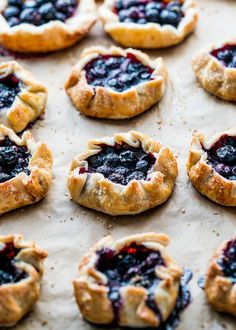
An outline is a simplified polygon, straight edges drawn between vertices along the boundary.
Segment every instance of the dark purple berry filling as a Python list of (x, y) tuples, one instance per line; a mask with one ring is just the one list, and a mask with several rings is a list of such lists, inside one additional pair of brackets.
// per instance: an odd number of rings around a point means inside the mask
[(207, 152), (208, 156), (207, 157), (207, 162), (221, 175), (227, 179), (232, 180), (236, 180), (236, 135), (235, 137), (225, 134), (220, 137), (220, 138)]
[(15, 264), (16, 260), (15, 258), (18, 253), (20, 250), (15, 248), (13, 244), (14, 243), (6, 243), (4, 244), (0, 243), (0, 285), (6, 284), (9, 283), (15, 283), (20, 281), (28, 276), (27, 273), (22, 270), (18, 268), (17, 268)]
[(0, 110), (6, 108), (10, 108), (14, 101), (16, 96), (20, 93), (21, 89), (22, 82), (13, 74), (9, 74), (11, 75), (4, 75), (0, 76)]
[(211, 53), (211, 55), (215, 57), (225, 66), (231, 68), (236, 68), (236, 45), (224, 45), (226, 46), (213, 50)]
[(219, 260), (218, 259), (218, 264), (220, 265), (225, 276), (229, 278), (234, 283), (236, 283), (236, 239), (231, 239), (227, 244)]
[[(147, 248), (145, 246), (132, 243), (119, 251), (119, 253), (107, 248), (97, 251), (98, 258), (96, 264), (96, 269), (101, 272), (106, 276), (108, 281), (107, 285), (109, 289), (109, 298), (112, 304), (114, 315), (113, 323), (117, 324), (119, 317), (119, 311), (122, 306), (122, 301), (120, 293), (120, 288), (129, 285), (147, 288), (149, 293), (146, 302), (147, 306), (152, 309), (162, 323), (162, 315), (154, 299), (154, 292), (155, 286), (162, 280), (157, 277), (155, 271), (156, 267), (161, 266), (165, 267), (165, 263), (159, 251), (155, 251)], [(174, 329), (179, 323), (179, 316), (183, 309), (187, 307), (191, 300), (190, 293), (187, 287), (187, 283), (191, 280), (191, 273), (187, 270), (182, 278), (176, 305), (168, 319), (163, 323), (159, 329), (166, 330)]]
[[(100, 146), (102, 150), (98, 153), (87, 158), (88, 166), (88, 173), (99, 173), (103, 174), (105, 178), (115, 183), (126, 185), (133, 179), (140, 180), (146, 180), (149, 172), (154, 164), (156, 160), (152, 153), (146, 153), (141, 146), (136, 148), (129, 145), (125, 143), (121, 144), (116, 144), (113, 146), (109, 146), (104, 144)], [(85, 168), (80, 168), (80, 174), (81, 174), (86, 172)]]
[(56, 20), (64, 22), (73, 15), (75, 11), (78, 4), (77, 0), (8, 0), (8, 5), (3, 12), (3, 16), (4, 16), (10, 26), (18, 25), (22, 23), (26, 23), (38, 26), (45, 24), (51, 21)]
[(7, 137), (4, 140), (0, 141), (0, 183), (2, 183), (11, 179), (16, 176), (21, 172), (25, 172), (28, 176), (30, 173), (30, 171), (28, 167), (31, 156), (26, 146), (19, 146), (14, 143)]
[(180, 22), (184, 16), (183, 7), (183, 2), (181, 1), (150, 0), (117, 0), (115, 6), (114, 11), (119, 17), (120, 22), (125, 22), (141, 24), (151, 23), (157, 23), (161, 25), (171, 25), (177, 28)]
[(122, 56), (102, 55), (98, 56), (97, 58), (91, 61), (85, 66), (86, 76), (88, 83), (94, 87), (101, 86), (110, 88), (116, 91), (121, 92), (130, 88), (136, 85), (147, 81), (153, 79), (152, 77), (153, 69), (147, 66), (144, 66), (134, 55), (129, 53), (126, 58)]

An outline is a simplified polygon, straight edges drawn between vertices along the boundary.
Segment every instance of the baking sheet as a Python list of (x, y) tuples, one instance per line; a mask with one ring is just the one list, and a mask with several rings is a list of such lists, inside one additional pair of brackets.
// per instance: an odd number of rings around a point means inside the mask
[[(48, 143), (54, 154), (54, 181), (48, 196), (38, 204), (3, 215), (0, 222), (0, 234), (21, 233), (28, 239), (32, 238), (50, 253), (45, 265), (45, 273), (42, 284), (42, 295), (33, 312), (23, 319), (14, 329), (21, 330), (47, 329), (64, 330), (93, 330), (97, 328), (84, 322), (79, 314), (73, 295), (72, 280), (77, 275), (78, 261), (95, 241), (110, 233), (115, 237), (149, 231), (163, 232), (170, 235), (172, 241), (169, 250), (180, 265), (191, 268), (194, 273), (194, 277), (191, 283), (193, 302), (183, 315), (179, 330), (200, 329), (214, 330), (227, 329), (236, 329), (236, 322), (231, 318), (214, 313), (206, 302), (203, 291), (197, 286), (197, 279), (206, 269), (207, 263), (217, 245), (224, 239), (229, 239), (236, 231), (236, 210), (216, 205), (200, 195), (189, 183), (185, 169), (185, 165), (192, 134), (195, 129), (210, 134), (236, 125), (236, 106), (217, 99), (207, 94), (196, 81), (191, 66), (192, 54), (212, 41), (231, 36), (236, 29), (236, 1), (206, 0), (199, 0), (200, 19), (195, 33), (179, 46), (159, 51), (146, 51), (151, 57), (163, 56), (170, 73), (168, 89), (161, 103), (138, 117), (128, 120), (117, 121), (92, 119), (81, 116), (73, 107), (63, 88), (64, 83), (72, 67), (85, 47), (92, 45), (101, 45), (108, 46), (114, 44), (112, 40), (105, 36), (100, 23), (95, 26), (89, 36), (73, 48), (56, 54), (35, 58), (19, 60), (22, 64), (46, 84), (49, 94), (47, 113), (43, 121), (37, 121), (32, 130), (34, 137)], [(78, 153), (84, 150), (88, 139), (130, 130), (137, 129), (170, 147), (178, 157), (179, 174), (174, 192), (171, 198), (162, 206), (137, 216), (113, 217), (80, 207), (69, 199), (66, 187), (66, 181), (71, 159)]]

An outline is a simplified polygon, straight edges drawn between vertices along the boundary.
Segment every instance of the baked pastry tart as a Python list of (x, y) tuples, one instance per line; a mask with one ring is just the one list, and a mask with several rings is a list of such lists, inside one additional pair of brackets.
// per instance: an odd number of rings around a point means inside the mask
[(226, 41), (220, 42), (216, 44), (213, 44), (204, 49), (194, 56), (193, 61), (193, 68), (197, 78), (206, 91), (222, 99), (229, 101), (236, 101), (236, 39), (231, 39)]
[(100, 16), (103, 22), (105, 31), (117, 42), (123, 46), (138, 48), (161, 48), (177, 44), (184, 40), (186, 36), (190, 34), (194, 29), (196, 25), (198, 17), (195, 0), (105, 0), (100, 9)]
[(68, 188), (71, 195), (72, 199), (81, 205), (112, 215), (133, 214), (139, 213), (163, 203), (167, 200), (172, 192), (178, 172), (176, 159), (170, 149), (153, 140), (147, 136), (135, 131), (131, 131), (127, 133), (117, 133), (112, 137), (106, 137), (99, 139), (90, 140), (88, 143), (88, 149), (74, 158), (71, 165), (68, 181)]
[(39, 53), (55, 51), (71, 46), (81, 39), (88, 32), (95, 22), (97, 17), (96, 10), (96, 6), (94, 0), (36, 0), (3, 0), (0, 6), (0, 44), (12, 51), (30, 53)]
[(12, 128), (16, 132), (20, 132), (26, 128), (28, 124), (34, 121), (44, 113), (47, 97), (47, 91), (43, 84), (34, 78), (31, 74), (15, 61), (9, 61), (0, 63), (0, 123)]
[(233, 314), (231, 315), (236, 316), (236, 269), (235, 265), (236, 261), (236, 236), (229, 241), (223, 242), (221, 246), (215, 252), (211, 261), (206, 275), (205, 282), (205, 291), (208, 299), (212, 306), (218, 311)]
[(88, 321), (97, 324), (133, 327), (133, 328), (160, 327), (162, 329), (174, 329), (179, 322), (180, 314), (183, 310), (191, 301), (190, 293), (187, 287), (187, 283), (191, 278), (191, 272), (184, 272), (170, 256), (166, 248), (169, 243), (169, 237), (163, 234), (149, 233), (130, 236), (116, 240), (109, 236), (104, 238), (100, 241), (82, 258), (79, 268), (79, 274), (74, 283), (74, 290), (76, 299), (81, 312), (84, 318)]
[(12, 130), (0, 124), (0, 215), (14, 209), (35, 203), (42, 199), (46, 194), (50, 186), (52, 176), (51, 172), (52, 164), (52, 154), (47, 145), (41, 142), (35, 143), (30, 132), (25, 132), (22, 136), (22, 138), (18, 137)]
[(19, 235), (10, 235), (6, 236), (0, 236), (0, 326), (6, 327), (15, 325), (20, 319), (32, 309), (39, 297), (40, 293), (40, 283), (43, 273), (43, 261), (47, 256), (47, 252), (43, 250), (33, 242), (28, 242), (24, 241), (23, 237)]
[(216, 134), (213, 138), (206, 140), (202, 134), (198, 133), (194, 134), (189, 154), (187, 165), (187, 172), (192, 183), (198, 191), (213, 201), (226, 206), (236, 206), (236, 127), (226, 131)]
[(92, 47), (85, 50), (82, 55), (80, 60), (74, 68), (67, 81), (65, 87), (67, 92), (75, 106), (80, 112), (88, 116), (103, 118), (120, 119), (133, 117), (143, 112), (159, 101), (165, 92), (167, 81), (167, 71), (161, 58), (159, 58), (153, 61), (145, 54), (139, 51), (131, 49), (123, 50), (114, 46), (109, 49), (101, 47)]

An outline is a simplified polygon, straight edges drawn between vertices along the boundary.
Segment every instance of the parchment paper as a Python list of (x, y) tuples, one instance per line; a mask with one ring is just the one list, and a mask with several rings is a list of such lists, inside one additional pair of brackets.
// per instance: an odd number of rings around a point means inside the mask
[[(236, 210), (216, 205), (199, 194), (191, 185), (186, 174), (185, 165), (192, 134), (194, 130), (199, 130), (210, 135), (216, 132), (236, 125), (236, 106), (217, 99), (207, 94), (196, 81), (191, 66), (192, 54), (210, 42), (233, 35), (236, 30), (236, 1), (208, 0), (199, 0), (200, 19), (195, 33), (179, 46), (159, 51), (146, 51), (151, 57), (163, 56), (170, 73), (167, 93), (160, 104), (140, 116), (130, 120), (116, 121), (90, 119), (82, 116), (75, 110), (65, 92), (63, 86), (72, 66), (76, 63), (81, 52), (86, 47), (92, 45), (110, 45), (115, 43), (105, 35), (100, 23), (95, 26), (88, 37), (71, 49), (51, 55), (19, 61), (47, 85), (49, 93), (47, 112), (44, 121), (37, 121), (32, 130), (34, 137), (48, 143), (54, 154), (54, 177), (53, 184), (47, 197), (41, 202), (32, 206), (14, 211), (2, 216), (0, 220), (0, 234), (21, 233), (28, 239), (32, 238), (49, 252), (49, 256), (45, 263), (45, 273), (42, 284), (42, 294), (33, 312), (23, 319), (14, 329), (21, 330), (49, 329), (58, 330), (93, 330), (97, 328), (84, 322), (78, 312), (73, 293), (72, 280), (77, 274), (78, 262), (84, 253), (98, 240), (109, 233), (116, 237), (142, 232), (152, 231), (163, 232), (171, 236), (172, 241), (169, 250), (180, 265), (191, 268), (194, 273), (194, 277), (191, 283), (193, 302), (183, 314), (179, 330), (191, 330), (205, 329), (209, 330), (236, 329), (236, 322), (232, 318), (215, 313), (207, 304), (204, 293), (197, 285), (197, 278), (205, 272), (208, 261), (214, 250), (222, 240), (230, 238), (236, 231)], [(170, 199), (162, 206), (137, 216), (111, 217), (79, 206), (70, 200), (66, 188), (66, 181), (71, 160), (76, 154), (84, 150), (88, 139), (113, 134), (118, 131), (127, 131), (131, 129), (137, 129), (170, 147), (178, 157), (179, 174), (174, 192)]]

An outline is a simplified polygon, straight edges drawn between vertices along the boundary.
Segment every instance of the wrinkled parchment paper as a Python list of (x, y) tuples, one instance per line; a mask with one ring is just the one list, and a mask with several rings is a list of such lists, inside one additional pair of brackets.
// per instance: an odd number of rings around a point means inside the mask
[[(195, 129), (210, 134), (236, 125), (236, 106), (217, 99), (207, 94), (196, 81), (191, 66), (191, 60), (193, 53), (210, 42), (233, 35), (236, 30), (236, 0), (199, 0), (200, 18), (196, 31), (182, 45), (164, 50), (147, 52), (151, 57), (163, 56), (170, 73), (167, 93), (160, 104), (136, 118), (129, 120), (116, 121), (91, 119), (81, 116), (73, 107), (63, 88), (64, 83), (72, 67), (85, 47), (92, 45), (101, 45), (108, 46), (115, 43), (104, 34), (100, 22), (95, 26), (88, 37), (71, 49), (51, 55), (19, 61), (37, 77), (43, 81), (48, 88), (49, 94), (47, 113), (43, 121), (37, 121), (32, 130), (35, 139), (42, 140), (48, 143), (54, 154), (54, 180), (48, 196), (38, 204), (3, 215), (0, 220), (0, 234), (21, 233), (28, 239), (32, 238), (49, 252), (49, 256), (45, 263), (45, 273), (42, 284), (42, 295), (33, 312), (23, 319), (14, 329), (21, 330), (49, 329), (58, 330), (93, 330), (97, 328), (84, 322), (78, 312), (73, 294), (72, 279), (77, 275), (78, 261), (91, 245), (110, 232), (115, 237), (149, 231), (163, 232), (171, 236), (170, 252), (180, 265), (191, 268), (195, 275), (191, 283), (193, 302), (183, 314), (179, 330), (191, 330), (205, 329), (209, 330), (236, 329), (236, 322), (232, 318), (215, 313), (207, 304), (204, 293), (197, 285), (197, 279), (206, 269), (208, 261), (214, 250), (222, 240), (230, 238), (236, 231), (236, 210), (216, 205), (199, 194), (191, 185), (186, 174), (185, 165), (192, 134)], [(137, 216), (113, 217), (80, 207), (69, 199), (66, 187), (66, 181), (71, 159), (78, 153), (84, 150), (88, 139), (112, 134), (118, 131), (126, 131), (136, 129), (151, 136), (171, 148), (178, 158), (179, 174), (174, 192), (169, 201), (162, 206)]]

